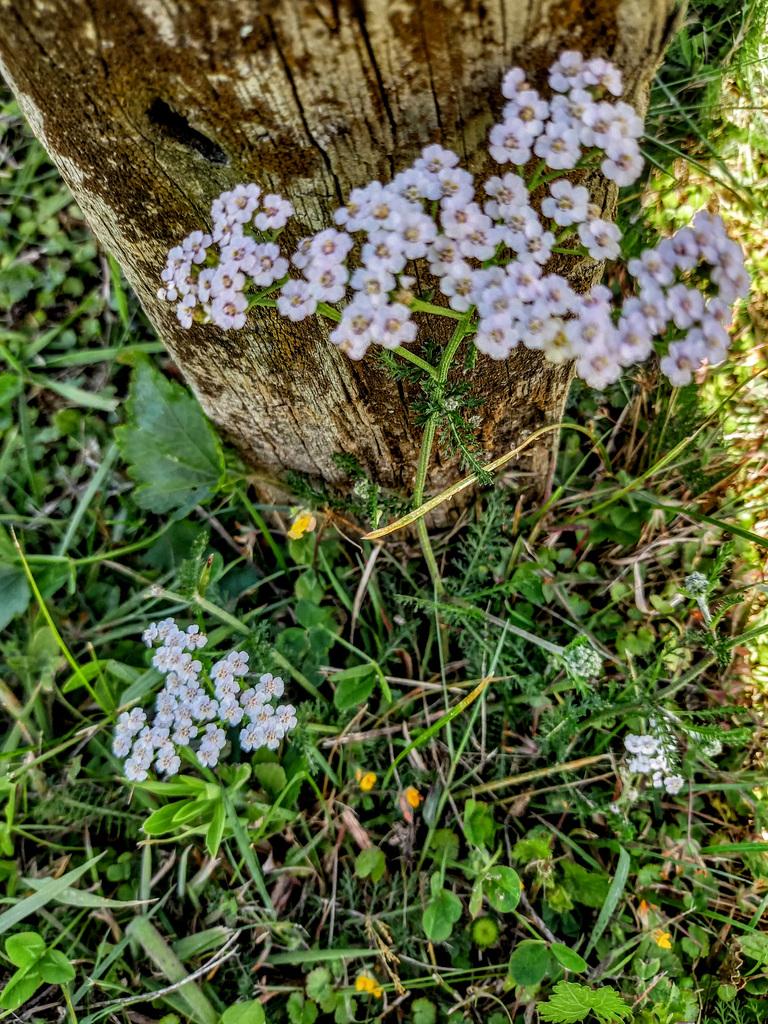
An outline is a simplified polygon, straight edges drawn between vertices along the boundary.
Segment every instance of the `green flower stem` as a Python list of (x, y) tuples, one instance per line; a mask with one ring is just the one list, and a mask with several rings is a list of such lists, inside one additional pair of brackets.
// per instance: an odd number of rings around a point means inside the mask
[[(414, 488), (413, 502), (416, 509), (422, 504), (429, 465), (437, 427), (438, 417), (433, 413), (425, 423)], [(470, 330), (470, 320), (474, 310), (473, 306), (469, 311), (460, 315), (460, 320), (444, 351), (434, 379), (442, 386), (446, 383), (452, 361), (461, 343)], [(417, 523), (417, 532), (427, 566), (437, 595), (443, 595), (444, 589), (424, 518), (420, 518)]]
[(341, 323), (341, 314), (331, 306), (324, 302), (318, 302), (317, 311), (328, 318), (337, 323)]
[[(543, 173), (546, 166), (546, 160), (542, 158), (539, 163), (527, 186), (529, 193), (533, 192), (543, 180)], [(561, 175), (560, 171), (557, 175)]]
[(425, 312), (446, 317), (460, 321), (465, 319), (465, 314), (445, 307), (441, 307), (419, 299), (413, 299), (409, 308), (415, 312)]
[(434, 379), (438, 378), (438, 369), (423, 359), (402, 346), (398, 346), (393, 352), (409, 361), (421, 369)]

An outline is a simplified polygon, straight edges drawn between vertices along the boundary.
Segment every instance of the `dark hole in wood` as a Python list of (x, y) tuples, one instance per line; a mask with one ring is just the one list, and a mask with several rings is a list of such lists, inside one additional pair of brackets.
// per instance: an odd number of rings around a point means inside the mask
[(184, 117), (175, 111), (160, 98), (156, 98), (149, 109), (148, 114), (150, 122), (164, 131), (170, 138), (184, 146), (197, 152), (206, 159), (209, 163), (219, 165), (226, 165), (230, 162), (222, 148), (192, 127)]

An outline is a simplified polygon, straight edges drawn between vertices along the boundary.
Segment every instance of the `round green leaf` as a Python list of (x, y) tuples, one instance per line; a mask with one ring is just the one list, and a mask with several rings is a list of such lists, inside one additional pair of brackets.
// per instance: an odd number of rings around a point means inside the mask
[(582, 973), (587, 970), (588, 966), (586, 962), (580, 955), (563, 944), (557, 943), (552, 943), (550, 949), (553, 955), (566, 970), (578, 973)]
[(515, 948), (510, 958), (509, 965), (509, 971), (515, 983), (522, 986), (534, 986), (539, 984), (547, 973), (548, 961), (548, 952), (545, 942), (537, 940), (522, 940)]
[(486, 876), (485, 891), (491, 906), (499, 912), (506, 913), (513, 911), (519, 903), (521, 890), (519, 876), (513, 869), (502, 866), (498, 866), (491, 869)]
[(355, 865), (355, 873), (358, 877), (363, 878), (370, 877), (373, 882), (378, 881), (383, 875), (386, 868), (386, 861), (385, 856), (381, 850), (377, 847), (370, 847), (369, 849), (361, 851), (356, 860)]
[(265, 1020), (265, 1013), (262, 1004), (257, 1000), (247, 1002), (239, 1003), (228, 1008), (222, 1015), (220, 1024), (264, 1024)]
[(413, 1019), (413, 1024), (435, 1024), (436, 1018), (436, 1007), (434, 1003), (425, 997), (422, 997), (415, 1000), (412, 1005)]
[(49, 984), (65, 984), (75, 978), (75, 970), (64, 953), (60, 950), (50, 949), (45, 954), (38, 964), (37, 969), (43, 981)]
[(423, 915), (422, 920), (425, 933), (430, 940), (436, 942), (446, 941), (450, 937), (454, 923), (461, 917), (462, 909), (461, 902), (456, 895), (448, 890), (440, 889), (428, 903)]
[(376, 682), (376, 670), (370, 663), (353, 667), (336, 674), (333, 678), (336, 688), (334, 699), (334, 706), (342, 712), (362, 703), (369, 697), (373, 690)]
[(6, 954), (14, 965), (19, 968), (27, 968), (37, 962), (42, 956), (46, 949), (45, 941), (38, 933), (27, 931), (9, 936), (5, 943)]

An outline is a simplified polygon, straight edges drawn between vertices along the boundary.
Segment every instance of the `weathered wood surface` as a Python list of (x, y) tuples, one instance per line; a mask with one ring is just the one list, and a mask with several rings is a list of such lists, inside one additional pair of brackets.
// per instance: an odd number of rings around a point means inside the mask
[[(351, 188), (375, 179), (383, 181), (410, 163), (424, 144), (437, 141), (456, 150), (467, 168), (480, 175), (488, 169), (485, 138), (502, 105), (498, 85), (506, 68), (520, 62), (540, 83), (550, 62), (564, 47), (611, 57), (624, 72), (629, 97), (641, 111), (674, 18), (675, 0), (234, 0), (0, 0), (0, 66), (31, 125), (54, 160), (101, 243), (117, 257), (162, 339), (211, 418), (254, 466), (275, 474), (286, 467), (334, 481), (340, 474), (331, 457), (334, 451), (353, 452), (380, 484), (411, 489), (421, 430), (413, 425), (410, 396), (384, 374), (372, 350), (362, 363), (352, 363), (326, 340), (326, 329), (312, 321), (296, 325), (262, 310), (244, 332), (222, 332), (210, 326), (181, 330), (171, 307), (154, 297), (167, 249), (206, 220), (211, 199), (224, 189), (248, 180), (289, 196), (297, 211), (296, 237), (324, 227)], [(560, 420), (570, 369), (544, 363), (539, 354), (520, 350), (504, 363), (480, 357), (472, 376), (474, 394), (484, 396), (482, 440), (489, 453), (501, 454), (538, 426)], [(519, 462), (521, 471), (541, 475), (549, 461), (551, 433)], [(443, 486), (458, 474), (456, 466), (433, 466), (429, 489)], [(596, 180), (590, 183), (609, 211), (615, 196)]]

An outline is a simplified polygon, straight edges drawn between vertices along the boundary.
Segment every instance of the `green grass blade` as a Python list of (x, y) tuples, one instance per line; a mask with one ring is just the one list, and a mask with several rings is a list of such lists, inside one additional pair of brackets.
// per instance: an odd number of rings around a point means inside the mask
[(38, 912), (52, 902), (57, 900), (70, 889), (76, 881), (89, 871), (102, 858), (103, 853), (90, 858), (86, 863), (56, 879), (45, 879), (36, 892), (26, 897), (7, 910), (0, 914), (0, 934), (8, 931), (21, 921)]
[(604, 903), (594, 927), (587, 947), (583, 954), (586, 959), (605, 930), (623, 894), (628, 879), (630, 864), (630, 854), (621, 846), (616, 871)]

